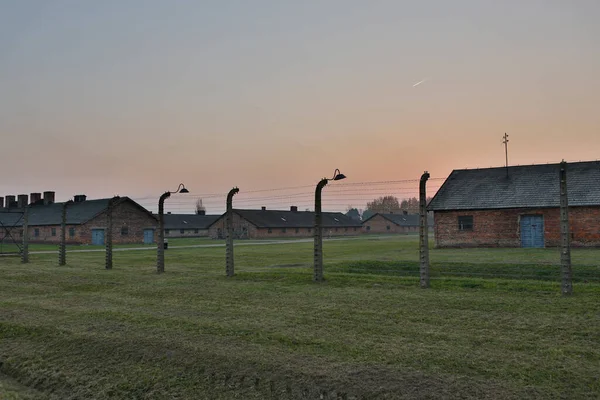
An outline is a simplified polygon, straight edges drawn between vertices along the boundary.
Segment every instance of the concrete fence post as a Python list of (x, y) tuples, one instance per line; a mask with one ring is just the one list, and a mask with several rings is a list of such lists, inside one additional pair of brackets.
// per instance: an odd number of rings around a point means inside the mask
[(21, 259), (22, 263), (29, 263), (29, 206), (25, 204), (24, 208), (23, 223), (22, 250), (21, 255)]
[(428, 230), (428, 220), (426, 198), (426, 183), (430, 176), (430, 175), (426, 170), (421, 177), (420, 182), (419, 194), (420, 232), (420, 288), (429, 288), (430, 286), (429, 268), (430, 264), (429, 257)]
[(71, 201), (68, 201), (63, 204), (61, 216), (61, 229), (59, 249), (59, 260), (58, 265), (62, 266), (66, 264), (66, 224), (67, 208), (71, 203)]
[(233, 236), (234, 235), (233, 228), (233, 209), (232, 204), (233, 196), (239, 192), (239, 189), (236, 187), (229, 191), (226, 202), (226, 230), (226, 277), (233, 277), (235, 272), (234, 267), (234, 259)]
[(313, 281), (320, 282), (324, 280), (323, 269), (323, 254), (322, 231), (322, 189), (328, 184), (328, 179), (324, 178), (317, 185), (315, 192), (315, 211), (314, 234), (314, 262)]
[(567, 163), (563, 160), (560, 164), (560, 220), (561, 242), (561, 259), (562, 281), (561, 290), (563, 295), (569, 295), (573, 294), (572, 275), (571, 257), (570, 246), (570, 235), (568, 211), (568, 201), (567, 180), (567, 176), (566, 172), (567, 168)]
[(105, 244), (105, 269), (110, 270), (113, 266), (113, 256), (112, 252), (113, 248), (113, 209), (115, 197), (114, 197), (109, 200), (107, 208), (107, 218)]

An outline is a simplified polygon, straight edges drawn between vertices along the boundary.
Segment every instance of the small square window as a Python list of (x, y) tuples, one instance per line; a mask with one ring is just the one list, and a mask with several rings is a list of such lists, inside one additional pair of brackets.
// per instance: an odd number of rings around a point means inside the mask
[(268, 228), (268, 232), (269, 234), (272, 233), (272, 229), (270, 228)]
[(338, 228), (335, 228), (335, 232), (338, 232)]
[(308, 228), (307, 231), (309, 233), (311, 233), (312, 230), (310, 229), (312, 228)]
[(69, 237), (74, 237), (75, 235), (75, 228), (71, 228), (73, 227), (69, 228)]
[(357, 231), (357, 227), (354, 227), (354, 231), (356, 232)]
[(124, 236), (128, 235), (128, 228), (127, 226), (123, 226), (121, 229), (121, 235)]
[(388, 224), (386, 227), (386, 230), (390, 230), (391, 228)]
[(282, 228), (281, 231), (282, 233), (286, 233), (286, 228)]
[(180, 229), (180, 234), (184, 234), (185, 232), (185, 230), (184, 229)]
[(34, 232), (34, 236), (37, 237), (39, 237), (40, 233), (39, 228), (35, 228)]
[(56, 235), (56, 228), (51, 228), (51, 236), (55, 237)]
[(473, 216), (459, 216), (458, 219), (458, 230), (461, 231), (472, 231), (473, 229)]
[(295, 233), (299, 233), (299, 228), (295, 228)]
[(197, 234), (199, 233), (199, 229), (194, 229), (194, 233)]
[(169, 229), (165, 229), (165, 235), (169, 235), (170, 234), (170, 230)]
[(347, 226), (345, 229), (344, 227), (344, 231), (347, 232), (348, 230)]
[(371, 227), (369, 226), (367, 226), (366, 229), (368, 231), (370, 231)]

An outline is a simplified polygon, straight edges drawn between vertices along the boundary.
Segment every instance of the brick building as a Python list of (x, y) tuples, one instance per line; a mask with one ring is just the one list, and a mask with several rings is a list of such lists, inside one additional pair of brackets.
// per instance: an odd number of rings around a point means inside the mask
[[(466, 170), (454, 170), (446, 180), (427, 207), (434, 212), (436, 246), (443, 247), (552, 247), (560, 245), (560, 183), (559, 178), (560, 164), (549, 164)], [(571, 238), (573, 246), (600, 246), (600, 161), (571, 163), (567, 165), (567, 181)]]
[[(272, 210), (253, 210), (233, 209), (233, 216), (234, 238), (261, 238), (309, 237), (314, 236), (314, 227), (315, 213), (308, 211), (298, 211), (296, 207), (291, 207), (290, 211)], [(333, 236), (360, 235), (362, 227), (360, 223), (339, 212), (322, 212), (323, 236)], [(209, 227), (209, 237), (216, 239), (225, 237), (225, 213)]]
[[(380, 234), (393, 233), (398, 234), (419, 233), (420, 222), (419, 218), (419, 214), (409, 214), (405, 211), (398, 213), (377, 213), (371, 216), (362, 222), (363, 233), (372, 234)], [(428, 218), (428, 225), (433, 226), (432, 218)]]
[[(85, 195), (75, 196), (74, 202), (67, 207), (66, 222), (66, 242), (72, 244), (90, 244), (103, 245), (107, 223), (107, 211), (110, 199), (87, 200)], [(113, 201), (113, 229), (112, 236), (114, 244), (144, 243), (148, 244), (155, 243), (158, 221), (150, 212), (140, 205), (127, 197), (116, 197)], [(59, 243), (62, 217), (63, 203), (54, 203), (54, 192), (46, 192), (53, 195), (45, 201), (35, 201), (29, 207), (28, 231), (30, 243)], [(23, 217), (16, 218), (10, 216), (21, 213), (23, 209), (13, 207), (0, 214), (0, 225), (10, 226), (14, 238), (22, 239)], [(6, 218), (12, 218), (11, 222)]]
[(221, 215), (189, 214), (174, 214), (168, 213), (164, 215), (164, 220), (165, 238), (198, 237), (205, 237), (209, 235), (209, 226), (215, 222)]

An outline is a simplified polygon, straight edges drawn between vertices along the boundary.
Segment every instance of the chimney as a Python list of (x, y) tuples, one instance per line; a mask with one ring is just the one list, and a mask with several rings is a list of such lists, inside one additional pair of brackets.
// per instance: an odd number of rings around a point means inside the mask
[(266, 209), (266, 206), (262, 206), (261, 209), (263, 211), (267, 210)]
[(296, 212), (298, 211), (298, 207), (296, 206), (291, 206), (290, 209), (291, 212)]
[(77, 203), (86, 201), (87, 197), (86, 195), (75, 195), (74, 198), (74, 203)]
[(41, 193), (31, 193), (30, 196), (30, 204), (35, 204), (41, 201), (42, 200), (42, 196)]
[(26, 194), (19, 194), (18, 197), (17, 204), (18, 202), (18, 208), (25, 208), (28, 204), (28, 195)]
[(4, 197), (0, 197), (0, 208), (4, 208)]
[(46, 205), (53, 204), (55, 201), (55, 192), (53, 191), (46, 191), (43, 193), (44, 205)]
[(167, 212), (168, 215), (172, 214), (170, 213), (172, 212)]
[(5, 204), (6, 208), (8, 208), (15, 207), (16, 197), (13, 195), (9, 195), (5, 196)]
[(197, 215), (206, 215), (206, 211), (204, 210), (197, 210)]
[(408, 211), (407, 210), (403, 210), (403, 215), (408, 215)]

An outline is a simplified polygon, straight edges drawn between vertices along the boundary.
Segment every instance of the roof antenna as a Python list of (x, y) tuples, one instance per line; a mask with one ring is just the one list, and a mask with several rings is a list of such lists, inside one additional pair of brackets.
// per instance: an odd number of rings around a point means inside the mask
[(506, 159), (505, 163), (506, 171), (506, 176), (508, 179), (508, 149), (507, 151), (509, 139), (508, 138), (509, 135), (506, 132), (503, 137), (503, 143), (505, 147), (505, 155)]

